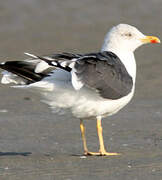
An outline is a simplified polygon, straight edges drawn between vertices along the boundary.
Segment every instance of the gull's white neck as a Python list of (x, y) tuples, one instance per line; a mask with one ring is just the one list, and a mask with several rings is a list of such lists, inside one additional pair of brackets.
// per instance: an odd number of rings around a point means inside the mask
[(130, 51), (119, 50), (119, 48), (113, 48), (111, 45), (110, 48), (108, 43), (105, 47), (105, 44), (104, 44), (101, 50), (102, 51), (110, 51), (117, 55), (120, 59), (124, 65), (127, 70), (127, 71), (131, 76), (133, 79), (133, 83), (135, 83), (136, 75), (136, 63), (134, 55), (134, 53)]

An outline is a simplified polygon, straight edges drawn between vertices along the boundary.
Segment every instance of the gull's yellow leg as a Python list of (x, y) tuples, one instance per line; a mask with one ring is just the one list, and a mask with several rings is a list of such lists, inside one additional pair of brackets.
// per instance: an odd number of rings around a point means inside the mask
[(100, 154), (99, 155), (107, 156), (120, 155), (118, 153), (114, 153), (106, 152), (104, 145), (103, 135), (102, 131), (101, 118), (102, 117), (97, 117), (97, 130), (99, 139), (99, 143), (100, 147), (99, 152)]
[(92, 152), (88, 151), (86, 140), (85, 133), (85, 128), (83, 122), (82, 118), (80, 121), (80, 127), (83, 144), (84, 152), (85, 155), (100, 155), (100, 153), (99, 152), (95, 153), (97, 152)]
[(84, 150), (84, 154), (87, 155), (103, 156), (107, 156), (120, 155), (117, 153), (112, 153), (106, 152), (104, 145), (103, 137), (102, 132), (101, 119), (99, 116), (97, 119), (97, 129), (99, 140), (100, 148), (99, 152), (92, 152), (88, 151), (86, 140), (85, 133), (85, 129), (82, 118), (80, 121), (80, 127), (81, 133), (83, 144)]
[(84, 153), (85, 155), (88, 151), (86, 140), (85, 133), (85, 129), (82, 118), (80, 121), (80, 127), (82, 139), (83, 143)]

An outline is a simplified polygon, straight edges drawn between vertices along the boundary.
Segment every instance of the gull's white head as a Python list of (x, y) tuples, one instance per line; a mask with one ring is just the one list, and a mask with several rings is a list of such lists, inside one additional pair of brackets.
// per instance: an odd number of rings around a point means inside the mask
[(128, 52), (128, 51), (132, 52), (137, 48), (142, 45), (148, 43), (160, 43), (160, 41), (157, 37), (153, 36), (147, 36), (142, 33), (136, 28), (130, 25), (124, 24), (118, 24), (120, 25), (115, 26), (107, 33), (103, 46), (101, 50), (104, 51), (110, 51), (114, 52), (114, 53), (119, 51)]

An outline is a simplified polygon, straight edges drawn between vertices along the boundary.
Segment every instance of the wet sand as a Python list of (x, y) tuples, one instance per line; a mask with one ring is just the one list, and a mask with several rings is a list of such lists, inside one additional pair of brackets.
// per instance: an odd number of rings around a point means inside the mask
[[(79, 120), (73, 117), (69, 114), (62, 115), (52, 114), (46, 105), (41, 103), (36, 95), (25, 91), (9, 88), (8, 86), (0, 85), (0, 180), (17, 180), (21, 179), (28, 180), (83, 180), (96, 180), (100, 179), (107, 180), (157, 180), (162, 179), (162, 60), (161, 45), (146, 45), (137, 50), (135, 54), (137, 61), (137, 77), (136, 92), (133, 101), (120, 112), (114, 116), (104, 119), (103, 126), (105, 143), (107, 150), (122, 153), (117, 157), (84, 157), (82, 154), (82, 146), (79, 125)], [(148, 35), (156, 35), (162, 39), (162, 25), (161, 20), (162, 14), (161, 10), (162, 4), (160, 0), (144, 2), (138, 1), (131, 2), (127, 0), (123, 2), (116, 1), (110, 2), (105, 1), (89, 0), (49, 1), (18, 0), (10, 1), (0, 2), (0, 55), (1, 61), (8, 60), (25, 59), (23, 52), (29, 52), (39, 54), (49, 54), (55, 52), (65, 51), (76, 52), (91, 52), (99, 50), (103, 40), (104, 36), (109, 28), (119, 23), (126, 23), (134, 25)], [(90, 150), (98, 150), (98, 142), (96, 134), (96, 126), (95, 121), (86, 121), (88, 144)]]

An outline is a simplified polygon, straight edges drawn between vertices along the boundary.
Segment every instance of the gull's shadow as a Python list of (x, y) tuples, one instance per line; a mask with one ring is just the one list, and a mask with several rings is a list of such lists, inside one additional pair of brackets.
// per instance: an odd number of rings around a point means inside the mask
[(32, 154), (31, 152), (0, 152), (0, 156), (28, 156)]

